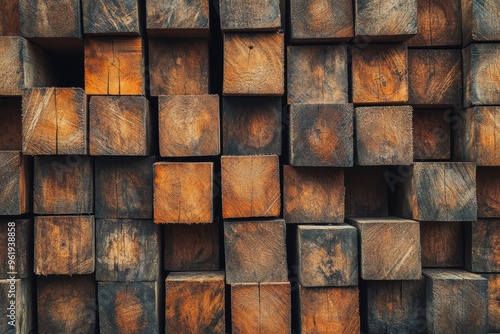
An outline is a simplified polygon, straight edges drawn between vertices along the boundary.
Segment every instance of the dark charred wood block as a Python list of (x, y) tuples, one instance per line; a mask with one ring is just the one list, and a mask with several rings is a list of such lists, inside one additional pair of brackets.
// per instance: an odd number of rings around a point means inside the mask
[[(30, 219), (19, 219), (3, 220), (0, 221), (0, 238), (4, 243), (4, 247), (0, 249), (0, 279), (7, 279), (13, 276), (16, 278), (27, 278), (33, 274), (33, 239), (34, 234), (33, 221)], [(13, 253), (15, 253), (15, 258), (12, 257)]]
[(346, 190), (345, 201), (345, 217), (380, 217), (387, 216), (389, 211), (388, 206), (389, 189), (387, 180), (388, 172), (387, 168), (379, 166), (367, 167), (354, 166), (354, 167), (344, 169), (345, 182), (344, 182)]
[(3, 318), (0, 324), (0, 332), (7, 334), (17, 334), (34, 333), (36, 326), (34, 302), (33, 292), (34, 288), (33, 280), (30, 278), (26, 278), (22, 279), (0, 279), (0, 307), (3, 313)]
[(430, 268), (435, 267), (439, 268), (454, 267), (460, 268), (464, 266), (464, 225), (460, 222), (421, 222), (420, 227), (421, 254), (422, 262), (422, 267)]
[(451, 160), (451, 128), (449, 118), (451, 114), (451, 109), (414, 109), (412, 118), (413, 122), (413, 156), (414, 160)]
[(482, 219), (480, 220), (466, 223), (465, 228), (465, 267), (468, 271), (482, 273), (491, 273), (500, 272), (500, 247), (498, 247), (498, 241), (500, 237), (500, 219)]
[(0, 100), (0, 150), (13, 150), (22, 151), (22, 103), (20, 98), (5, 98)]

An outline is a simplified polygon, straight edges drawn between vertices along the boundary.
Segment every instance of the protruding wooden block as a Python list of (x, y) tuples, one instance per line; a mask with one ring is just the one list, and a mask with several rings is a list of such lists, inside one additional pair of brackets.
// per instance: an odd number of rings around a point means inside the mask
[(280, 215), (281, 209), (281, 198), (279, 168), (279, 160), (277, 156), (222, 156), (221, 161), (222, 193), (222, 200), (223, 218), (230, 218), (263, 217), (276, 217)]
[(159, 286), (158, 282), (98, 282), (97, 286), (98, 294), (99, 328), (99, 333), (150, 333), (155, 334), (160, 333), (160, 316), (159, 307), (161, 300)]
[(180, 95), (176, 96), (159, 96), (159, 136), (160, 156), (165, 157), (211, 156), (220, 154), (220, 130), (219, 107), (219, 99), (218, 95)]
[(150, 154), (151, 146), (151, 123), (149, 105), (148, 101), (145, 97), (133, 96), (94, 96), (90, 98), (89, 113), (90, 132), (89, 135), (89, 149), (91, 155), (114, 155), (145, 156)]
[(3, 313), (3, 318), (0, 324), (0, 333), (17, 334), (31, 333), (35, 331), (36, 324), (34, 318), (34, 302), (32, 293), (33, 289), (33, 281), (29, 278), (23, 279), (4, 279), (0, 280), (0, 307)]
[(175, 39), (151, 38), (149, 41), (149, 58), (150, 94), (154, 96), (165, 95), (200, 95), (209, 94), (209, 44), (208, 39)]
[(322, 333), (326, 334), (345, 333), (359, 333), (360, 329), (359, 302), (359, 292), (358, 287), (320, 287), (310, 288), (299, 286), (300, 328), (302, 334), (311, 334)]
[(290, 283), (253, 283), (237, 284), (231, 285), (231, 311), (232, 329), (234, 333), (266, 333), (287, 334), (291, 332), (291, 292)]
[(468, 271), (482, 273), (491, 273), (500, 272), (500, 249), (498, 246), (498, 241), (500, 238), (500, 219), (482, 219), (480, 220), (466, 223), (465, 252), (465, 267)]
[(2, 4), (4, 9), (0, 13), (0, 36), (20, 36), (19, 7), (19, 0), (4, 0)]
[(297, 255), (298, 275), (301, 286), (308, 287), (345, 286), (354, 286), (358, 285), (358, 246), (357, 231), (353, 226), (346, 224), (329, 226), (297, 226)]
[(500, 11), (500, 3), (495, 0), (462, 0), (461, 4), (462, 14), (462, 30), (463, 46), (467, 45), (472, 42), (495, 41), (500, 41), (500, 27), (498, 24), (498, 14)]
[(166, 320), (165, 331), (168, 333), (184, 333), (188, 334), (203, 333), (221, 333), (225, 332), (225, 295), (224, 272), (189, 272), (187, 273), (169, 273), (165, 281), (166, 287)]
[(97, 307), (96, 298), (96, 284), (93, 277), (88, 275), (78, 276), (61, 276), (37, 277), (38, 329), (38, 333), (42, 334), (65, 333), (95, 333), (97, 328), (96, 311)]
[(0, 150), (13, 150), (22, 151), (22, 106), (21, 99), (17, 98), (5, 98), (0, 100)]
[(477, 214), (479, 218), (500, 218), (500, 167), (478, 167), (476, 176), (477, 180), (477, 185), (476, 189), (478, 209)]
[[(409, 98), (408, 75), (408, 50), (406, 44), (401, 44), (379, 45), (373, 44), (362, 48), (354, 47), (352, 51), (352, 90), (353, 102), (357, 104), (376, 104), (403, 103), (407, 102)], [(378, 3), (381, 1), (372, 1), (372, 3)]]
[(282, 7), (284, 8), (279, 0), (219, 0), (220, 15), (221, 29), (224, 31), (275, 31), (281, 28), (282, 19), (281, 14)]
[(223, 126), (222, 133), (223, 155), (281, 155), (282, 147), (282, 132), (283, 128), (281, 111), (282, 107), (280, 98), (256, 97), (224, 97), (222, 101), (222, 122)]
[(287, 165), (283, 165), (283, 214), (284, 218), (287, 223), (342, 223), (344, 220), (344, 200), (345, 196), (344, 177), (343, 169), (334, 168), (295, 167)]
[(397, 174), (388, 181), (398, 186), (396, 213), (400, 216), (421, 221), (475, 221), (477, 217), (476, 182), (475, 164), (459, 162), (415, 162), (412, 166), (408, 166), (401, 174)]
[(423, 272), (426, 277), (426, 308), (427, 330), (430, 333), (444, 333), (450, 331), (466, 333), (487, 333), (488, 305), (488, 281), (480, 276), (461, 270), (427, 269)]
[(472, 44), (463, 50), (463, 79), (464, 99), (463, 103), (465, 107), (489, 105), (500, 105), (500, 80), (495, 79), (500, 77), (500, 43), (481, 44)]
[(114, 0), (110, 1), (90, 0), (82, 0), (83, 30), (86, 35), (140, 35), (139, 0)]
[(89, 38), (85, 40), (84, 50), (85, 72), (85, 90), (88, 95), (145, 95), (145, 83), (144, 62), (142, 40), (138, 37), (109, 37), (107, 38)]
[(80, 275), (93, 273), (95, 268), (95, 225), (93, 216), (37, 216), (35, 219), (35, 234), (34, 269), (36, 275)]
[(361, 277), (365, 280), (413, 280), (420, 279), (421, 275), (421, 262), (420, 231), (419, 222), (411, 220), (394, 217), (381, 217), (379, 218), (353, 218), (348, 220), (358, 229), (358, 235), (360, 242), (360, 265)]
[(224, 228), (225, 263), (226, 267), (226, 280), (228, 284), (243, 283), (280, 282), (288, 282), (287, 274), (285, 230), (285, 220), (278, 220), (256, 221), (224, 221)]
[(209, 21), (209, 8), (210, 2), (207, 0), (189, 1), (183, 0), (177, 0), (165, 2), (158, 0), (146, 0), (146, 24), (148, 35), (156, 35), (178, 37), (209, 37), (210, 32)]
[(413, 128), (413, 160), (449, 160), (451, 157), (451, 128), (449, 119), (451, 114), (451, 109), (414, 109), (412, 114)]
[[(19, 278), (26, 278), (32, 275), (33, 271), (33, 221), (29, 219), (12, 219), (8, 220), (0, 220), (0, 240), (4, 240), (4, 247), (0, 249), (0, 279), (7, 279), (12, 277)], [(15, 259), (11, 256), (14, 255)]]
[(288, 104), (297, 103), (324, 104), (344, 104), (348, 102), (348, 65), (347, 48), (344, 44), (339, 46), (289, 46), (287, 49), (287, 72)]
[(223, 95), (276, 96), (282, 96), (284, 92), (284, 34), (280, 33), (258, 33), (254, 34), (242, 33), (225, 33), (224, 38), (223, 91)]
[(289, 143), (290, 157), (290, 164), (296, 166), (337, 167), (352, 167), (354, 158), (353, 137), (354, 119), (353, 121), (354, 107), (350, 104), (333, 105), (327, 104), (292, 104), (290, 107), (290, 139)]
[(87, 96), (81, 88), (55, 88), (39, 88), (25, 89), (23, 93), (22, 136), (23, 142), (22, 149), (24, 154), (33, 155), (43, 155), (88, 154), (88, 129)]
[(407, 40), (417, 34), (418, 23), (417, 16), (417, 0), (397, 0), (393, 1), (379, 0), (354, 0), (355, 18), (355, 33), (356, 37), (365, 39), (371, 42), (397, 42)]
[(413, 161), (412, 111), (412, 108), (408, 106), (394, 106), (392, 107), (360, 107), (355, 109), (356, 145), (356, 162), (360, 165), (410, 165)]
[(18, 215), (26, 213), (31, 210), (31, 167), (31, 161), (26, 157), (22, 155), (20, 151), (0, 151), (0, 215)]
[(220, 224), (216, 221), (210, 224), (169, 224), (164, 227), (165, 233), (164, 268), (169, 271), (214, 271), (219, 270), (219, 230)]
[(371, 167), (363, 167), (356, 166), (344, 169), (345, 197), (345, 217), (374, 217), (378, 216), (382, 217), (388, 215), (388, 203), (389, 191), (386, 177), (388, 172), (386, 167), (377, 166)]
[(458, 222), (420, 222), (420, 229), (421, 253), (422, 267), (432, 268), (433, 267), (441, 268), (450, 267), (455, 267), (459, 268), (464, 266), (464, 227), (462, 223)]
[(408, 51), (409, 81), (409, 103), (413, 105), (451, 106), (460, 105), (462, 98), (462, 59), (460, 50), (412, 49)]
[(500, 274), (483, 274), (482, 277), (488, 280), (488, 331), (491, 333), (500, 332)]
[(213, 163), (209, 162), (191, 163), (178, 163), (160, 162), (154, 164), (154, 219), (155, 223), (209, 223), (213, 222), (213, 196), (212, 192), (213, 184)]

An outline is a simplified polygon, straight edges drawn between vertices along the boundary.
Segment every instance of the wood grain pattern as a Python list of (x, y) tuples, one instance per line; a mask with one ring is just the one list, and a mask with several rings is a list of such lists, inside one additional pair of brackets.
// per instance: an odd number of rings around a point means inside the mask
[(279, 0), (219, 0), (221, 27), (222, 31), (229, 31), (233, 30), (244, 31), (275, 31), (281, 28), (281, 24), (282, 20), (281, 15), (281, 4)]
[(83, 31), (87, 35), (99, 34), (110, 35), (140, 35), (139, 0), (109, 0), (105, 1), (97, 0), (82, 0)]
[(488, 280), (488, 332), (492, 333), (500, 331), (500, 274), (481, 274), (482, 277)]
[(500, 248), (497, 246), (500, 239), (500, 219), (481, 219), (473, 222), (467, 222), (465, 226), (465, 268), (469, 271), (483, 273), (491, 273), (500, 272)]
[(477, 184), (476, 189), (478, 209), (477, 212), (478, 217), (483, 218), (500, 218), (500, 172), (499, 174), (500, 168), (496, 167), (478, 167), (476, 173), (476, 178)]
[(146, 24), (149, 35), (180, 37), (209, 37), (210, 30), (209, 13), (209, 6), (210, 2), (206, 0), (195, 0), (197, 1), (185, 0), (164, 1), (156, 0), (146, 0)]
[[(35, 331), (36, 326), (34, 306), (33, 289), (33, 280), (29, 278), (23, 279), (4, 279), (0, 280), (0, 307), (4, 313), (4, 319), (0, 324), (0, 332), (7, 334), (18, 334), (31, 333)], [(15, 288), (15, 305), (11, 305), (12, 298), (8, 298)], [(15, 327), (11, 325), (15, 323)]]
[(20, 36), (19, 7), (19, 0), (4, 0), (2, 3), (2, 8), (0, 11), (0, 36)]
[(13, 150), (22, 151), (22, 104), (21, 99), (17, 98), (0, 99), (0, 150)]
[(462, 223), (458, 222), (420, 222), (420, 229), (421, 253), (422, 262), (422, 266), (428, 268), (435, 267), (439, 268), (454, 267), (464, 267), (464, 227)]
[[(0, 222), (0, 238), (4, 243), (5, 246), (0, 251), (0, 279), (7, 279), (12, 277), (17, 278), (27, 278), (33, 274), (33, 220), (29, 219), (14, 219), (6, 220), (2, 219)], [(14, 246), (8, 242), (12, 242), (14, 233), (15, 233), (15, 247), (16, 257), (15, 262), (12, 266), (9, 262), (9, 247)], [(16, 272), (12, 275), (8, 274), (10, 272)]]
[(500, 24), (497, 19), (500, 8), (500, 2), (493, 0), (462, 0), (462, 24), (463, 46), (467, 45), (472, 42), (495, 41), (500, 41)]
[(30, 159), (22, 155), (20, 151), (0, 151), (0, 215), (19, 215), (31, 211), (31, 196), (32, 192), (31, 187), (31, 169), (32, 164)]
[(451, 160), (451, 130), (450, 123), (447, 118), (450, 114), (450, 109), (414, 109), (412, 114), (413, 122), (413, 160)]
[(345, 217), (382, 217), (388, 215), (388, 197), (389, 193), (388, 184), (386, 179), (388, 171), (386, 167), (377, 166), (371, 167), (363, 167), (356, 166), (344, 169), (346, 193), (345, 198)]

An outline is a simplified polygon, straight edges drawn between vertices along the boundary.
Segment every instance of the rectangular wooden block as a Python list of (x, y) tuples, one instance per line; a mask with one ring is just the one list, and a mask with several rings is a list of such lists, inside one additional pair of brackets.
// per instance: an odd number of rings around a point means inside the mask
[(85, 40), (84, 48), (85, 88), (86, 93), (90, 95), (145, 95), (145, 71), (142, 40), (138, 37), (102, 37), (100, 38), (89, 38)]
[(12, 277), (19, 278), (26, 278), (32, 275), (33, 271), (33, 221), (30, 219), (12, 219), (6, 220), (2, 219), (0, 222), (0, 240), (4, 242), (4, 247), (0, 248), (0, 279), (7, 279)]
[(479, 218), (500, 218), (500, 167), (478, 167), (476, 175), (477, 181), (477, 185), (476, 189), (478, 210), (476, 211)]
[(426, 309), (427, 333), (442, 333), (451, 331), (459, 333), (487, 333), (488, 305), (488, 281), (480, 276), (462, 270), (446, 269), (427, 269), (422, 272), (426, 278)]
[(388, 196), (389, 198), (388, 184), (386, 180), (387, 172), (387, 168), (382, 166), (366, 167), (356, 166), (344, 169), (345, 199), (345, 217), (365, 217), (388, 216)]
[(279, 160), (277, 156), (268, 155), (266, 156), (221, 156), (222, 202), (223, 218), (276, 217), (280, 215), (281, 209), (281, 197), (279, 167)]
[(179, 39), (149, 38), (149, 65), (150, 93), (153, 96), (166, 95), (200, 95), (209, 94), (209, 44), (208, 39)]
[(275, 31), (281, 28), (282, 16), (282, 6), (280, 0), (219, 0), (220, 15), (221, 27), (222, 31)]
[(4, 98), (0, 100), (0, 150), (13, 150), (22, 151), (22, 103), (20, 98)]
[(146, 0), (146, 24), (148, 35), (179, 37), (209, 37), (210, 32), (209, 7), (210, 2), (206, 0), (188, 1), (190, 0), (176, 0), (167, 2), (158, 0)]
[(166, 304), (166, 318), (165, 331), (168, 333), (184, 333), (188, 334), (205, 333), (225, 333), (225, 297), (224, 272), (189, 272), (187, 273), (169, 273), (165, 281), (166, 287), (165, 306)]
[(285, 64), (284, 55), (284, 33), (225, 33), (223, 39), (224, 46), (223, 81), (223, 95), (270, 96), (282, 96), (284, 93), (284, 68)]
[(155, 223), (211, 223), (213, 220), (213, 163), (209, 162), (189, 163), (159, 162), (154, 164), (154, 193), (153, 202)]
[(165, 157), (211, 156), (220, 154), (220, 141), (219, 96), (214, 94), (212, 95), (191, 95), (161, 96), (158, 98), (159, 108), (159, 140), (160, 156)]
[(291, 292), (290, 283), (286, 282), (280, 283), (255, 283), (235, 284), (231, 285), (231, 315), (232, 329), (234, 333), (265, 333), (286, 334), (291, 333)]
[(149, 104), (148, 100), (144, 97), (140, 96), (91, 96), (89, 106), (89, 150), (91, 155), (105, 155), (146, 156), (150, 154), (151, 148), (151, 120)]
[(451, 160), (451, 128), (449, 118), (451, 114), (451, 109), (414, 109), (412, 114), (413, 128), (413, 160)]
[(19, 0), (4, 0), (2, 3), (3, 7), (0, 13), (0, 36), (20, 36), (19, 7)]
[(228, 284), (245, 283), (278, 282), (288, 282), (287, 271), (285, 236), (286, 232), (284, 220), (276, 219), (277, 220), (257, 221), (224, 221), (224, 240), (225, 252), (226, 280)]
[(438, 268), (455, 267), (459, 268), (464, 266), (464, 225), (460, 222), (420, 222), (420, 231), (421, 253), (422, 267), (427, 268), (437, 267)]
[(135, 35), (140, 35), (139, 0), (111, 0), (106, 1), (94, 0), (82, 0), (83, 30), (86, 35)]
[(287, 223), (342, 223), (344, 220), (344, 205), (345, 199), (344, 176), (343, 169), (339, 168), (294, 167), (287, 165), (283, 165), (283, 217)]
[(381, 217), (379, 218), (355, 218), (349, 219), (349, 222), (357, 228), (360, 248), (360, 265), (361, 277), (365, 280), (416, 280), (421, 278), (421, 263), (420, 230), (419, 222), (411, 220), (394, 217)]
[(37, 295), (38, 333), (42, 334), (65, 333), (94, 333), (98, 327), (96, 315), (97, 306), (96, 299), (96, 284), (92, 275), (77, 275), (75, 276), (41, 276), (37, 277)]
[(31, 196), (32, 192), (31, 185), (31, 169), (32, 163), (30, 159), (22, 155), (20, 151), (0, 151), (0, 215), (19, 215), (31, 211)]
[(500, 10), (500, 3), (495, 0), (462, 0), (462, 26), (463, 46), (467, 45), (472, 42), (495, 41), (500, 41), (500, 26), (498, 23), (498, 14)]
[(344, 104), (348, 102), (348, 63), (347, 48), (344, 44), (337, 46), (288, 46), (287, 51), (287, 100), (288, 104), (299, 103), (322, 104)]
[(465, 226), (465, 267), (468, 271), (480, 273), (491, 273), (500, 272), (500, 247), (498, 247), (498, 240), (500, 240), (500, 219), (481, 219), (473, 222), (467, 222)]
[(30, 278), (26, 278), (22, 279), (0, 279), (0, 307), (2, 310), (3, 315), (0, 324), (0, 332), (7, 334), (20, 334), (31, 333), (35, 331), (36, 324), (34, 318), (34, 302), (32, 294), (33, 288), (33, 280)]
[(281, 155), (282, 151), (282, 132), (283, 128), (282, 117), (282, 103), (281, 98), (269, 97), (224, 97), (222, 100), (222, 133), (223, 155)]
[(500, 332), (500, 274), (483, 274), (482, 277), (488, 280), (488, 331), (491, 333)]

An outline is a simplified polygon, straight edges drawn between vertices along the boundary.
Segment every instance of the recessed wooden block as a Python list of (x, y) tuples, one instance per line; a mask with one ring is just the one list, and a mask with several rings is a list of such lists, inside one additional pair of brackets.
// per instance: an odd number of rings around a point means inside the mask
[(287, 72), (288, 104), (296, 103), (325, 104), (323, 103), (338, 104), (343, 104), (348, 102), (348, 67), (347, 48), (344, 44), (339, 46), (289, 46), (287, 49)]
[(111, 38), (90, 38), (85, 40), (84, 51), (85, 83), (85, 90), (88, 95), (145, 95), (145, 83), (144, 62), (142, 40), (138, 37), (115, 37)]
[(290, 283), (258, 283), (235, 284), (231, 285), (231, 311), (232, 329), (234, 333), (281, 333), (286, 334), (290, 333), (291, 327), (291, 292)]
[(358, 287), (320, 287), (310, 288), (299, 286), (300, 328), (302, 334), (311, 334), (322, 333), (326, 334), (345, 333), (359, 333), (360, 329), (359, 302), (359, 292)]
[(348, 220), (358, 229), (358, 233), (360, 248), (360, 265), (361, 277), (365, 280), (413, 280), (420, 279), (421, 275), (421, 262), (420, 231), (419, 222), (411, 220), (394, 217), (382, 217), (380, 218), (353, 218)]
[(53, 155), (80, 154), (84, 155), (88, 153), (87, 134), (88, 126), (87, 97), (82, 88), (55, 88), (39, 88), (25, 89), (23, 93), (23, 103), (22, 124), (23, 154), (34, 155)]
[(356, 137), (356, 160), (358, 165), (410, 165), (413, 161), (412, 111), (412, 107), (406, 106), (394, 106), (392, 107), (360, 107), (355, 109)]
[(398, 187), (397, 200), (398, 204), (395, 208), (398, 215), (404, 217), (421, 221), (475, 221), (477, 217), (476, 182), (475, 163), (451, 162), (415, 162), (412, 166), (408, 166), (402, 175), (396, 175), (395, 181)]
[(285, 230), (285, 221), (279, 220), (257, 221), (224, 221), (224, 228), (225, 263), (226, 267), (226, 280), (228, 284), (243, 283), (280, 282), (288, 282), (287, 274)]
[(220, 15), (221, 29), (224, 31), (235, 31), (239, 30), (248, 31), (275, 31), (281, 28), (281, 21), (282, 23), (281, 13), (282, 5), (280, 0), (219, 0)]
[(176, 96), (159, 96), (159, 136), (160, 156), (165, 157), (211, 156), (220, 154), (220, 131), (219, 108), (219, 99), (218, 95), (180, 95)]
[(281, 197), (279, 171), (279, 161), (278, 156), (221, 156), (222, 200), (223, 218), (268, 217), (276, 217), (280, 215), (281, 209)]
[(2, 2), (3, 9), (0, 13), (0, 36), (20, 36), (19, 7), (19, 0), (6, 0)]
[(156, 35), (178, 37), (209, 37), (210, 32), (209, 21), (209, 6), (210, 2), (206, 0), (191, 1), (181, 0), (170, 1), (166, 2), (158, 0), (146, 0), (146, 26), (148, 31), (148, 35)]
[(287, 165), (283, 165), (283, 202), (284, 218), (287, 223), (342, 223), (344, 220), (344, 202), (345, 194), (343, 169), (336, 168), (295, 167)]
[(500, 240), (500, 219), (481, 219), (481, 220), (466, 223), (465, 254), (465, 267), (468, 271), (482, 273), (491, 273), (500, 272), (500, 249), (498, 246), (498, 240)]
[(472, 42), (493, 41), (500, 41), (500, 27), (498, 24), (498, 14), (500, 11), (500, 3), (495, 0), (462, 0), (462, 26), (463, 46), (467, 45)]
[(31, 333), (35, 331), (36, 324), (34, 318), (34, 302), (32, 294), (33, 288), (33, 281), (29, 278), (23, 279), (4, 279), (0, 280), (0, 307), (3, 312), (3, 318), (0, 324), (0, 329), (1, 333), (18, 334)]
[(352, 167), (354, 158), (353, 147), (353, 134), (354, 122), (353, 118), (354, 110), (352, 104), (341, 104), (337, 105), (325, 104), (292, 104), (290, 107), (290, 164), (296, 166), (337, 167)]
[(83, 28), (85, 35), (99, 34), (108, 35), (140, 35), (139, 4), (138, 0), (115, 0), (111, 1), (89, 0), (82, 0)]
[(241, 33), (224, 33), (223, 95), (248, 95), (253, 96), (257, 95), (276, 96), (282, 96), (284, 92), (284, 34), (280, 33), (259, 33), (255, 34)]
[(297, 226), (297, 255), (298, 273), (300, 284), (305, 287), (344, 286), (354, 286), (358, 285), (358, 246), (357, 231), (353, 226), (346, 224), (329, 226)]
[(430, 333), (443, 333), (451, 331), (465, 333), (487, 333), (488, 305), (488, 281), (480, 276), (461, 270), (427, 269), (423, 271), (426, 281), (426, 308), (427, 330)]
[(191, 163), (176, 163), (160, 162), (154, 164), (154, 219), (155, 223), (209, 223), (213, 222), (213, 196), (212, 192), (213, 182), (213, 163), (209, 162)]
[[(4, 243), (4, 247), (0, 249), (0, 279), (7, 279), (12, 277), (19, 278), (26, 278), (32, 275), (33, 271), (33, 221), (29, 219), (13, 219), (9, 220), (0, 220), (0, 238)], [(11, 259), (14, 252), (15, 254), (15, 259)]]
[(225, 295), (224, 272), (189, 272), (187, 273), (169, 273), (165, 281), (166, 287), (166, 320), (165, 331), (168, 333), (184, 333), (188, 334), (203, 333), (221, 333), (225, 332)]
[(450, 109), (414, 109), (412, 117), (413, 125), (413, 160), (449, 160), (451, 157), (451, 129), (450, 122), (448, 118), (451, 113)]
[(477, 214), (479, 218), (500, 218), (500, 167), (478, 167), (476, 176), (477, 180), (477, 185), (476, 189), (478, 209)]
[(78, 275), (76, 276), (50, 276), (46, 277), (42, 276), (37, 277), (38, 329), (38, 333), (42, 334), (65, 333), (95, 333), (97, 327), (96, 312), (97, 307), (96, 300), (96, 283), (91, 275)]
[(223, 127), (222, 131), (223, 155), (281, 155), (282, 147), (282, 132), (283, 128), (281, 110), (282, 107), (280, 98), (256, 97), (224, 97), (222, 101), (222, 121)]
[(439, 268), (452, 267), (463, 267), (464, 263), (464, 227), (462, 223), (458, 222), (420, 222), (420, 234), (422, 266), (430, 268), (435, 267)]
[(114, 155), (145, 156), (150, 154), (151, 146), (151, 125), (150, 112), (148, 100), (144, 97), (134, 96), (93, 96), (90, 98), (89, 113), (90, 132), (89, 135), (89, 149), (91, 155)]
[(491, 333), (500, 332), (500, 274), (483, 274), (482, 277), (488, 280), (488, 331)]
[[(362, 48), (354, 47), (352, 51), (352, 90), (353, 102), (357, 104), (374, 104), (403, 103), (407, 102), (409, 98), (408, 87), (408, 50), (406, 44), (401, 44), (379, 45), (373, 44)], [(378, 4), (381, 1), (371, 1)]]
[(22, 155), (20, 151), (0, 151), (0, 215), (18, 215), (26, 213), (31, 210), (31, 179), (30, 175), (31, 171), (31, 161), (26, 157)]
[(388, 216), (388, 184), (386, 178), (388, 172), (386, 167), (365, 167), (356, 166), (344, 169), (345, 197), (345, 217), (359, 217)]
[(153, 96), (166, 95), (203, 95), (209, 93), (209, 44), (208, 39), (173, 39), (151, 38), (149, 41), (149, 59), (150, 93)]
[(5, 98), (0, 100), (0, 150), (13, 150), (22, 151), (22, 106), (21, 99), (17, 98)]
[(463, 50), (463, 79), (464, 99), (463, 103), (465, 107), (488, 105), (499, 105), (500, 103), (500, 75), (500, 43), (491, 43), (487, 44), (472, 44)]

